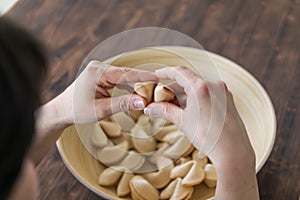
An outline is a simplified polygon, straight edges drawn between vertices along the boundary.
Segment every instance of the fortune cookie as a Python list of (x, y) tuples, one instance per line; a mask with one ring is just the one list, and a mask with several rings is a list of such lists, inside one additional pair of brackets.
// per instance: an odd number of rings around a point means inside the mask
[(147, 102), (147, 103), (151, 103), (153, 100), (153, 93), (154, 89), (157, 84), (154, 82), (139, 82), (134, 85), (134, 91), (139, 95), (145, 98)]
[(208, 159), (205, 155), (200, 152), (198, 151), (200, 150), (195, 149), (192, 154), (192, 159), (194, 160), (200, 164), (203, 169), (208, 162)]
[(121, 177), (123, 173), (123, 170), (115, 166), (114, 167), (110, 167), (105, 169), (101, 174), (99, 177), (98, 181), (99, 185), (104, 186), (109, 186), (116, 185)]
[(189, 199), (191, 196), (193, 192), (193, 187), (189, 187), (185, 186), (181, 183), (184, 181), (180, 178), (177, 178), (177, 182), (175, 188), (171, 197), (170, 196), (170, 200), (180, 200)]
[(172, 195), (174, 192), (178, 180), (176, 179), (175, 179), (169, 183), (161, 192), (160, 195), (160, 199), (169, 199)]
[(188, 187), (184, 186), (181, 184), (182, 180), (181, 178), (177, 178), (170, 182), (168, 186), (167, 186), (161, 191), (160, 195), (160, 199), (171, 199), (175, 200), (188, 199), (192, 196), (193, 191), (193, 187)]
[(191, 168), (193, 164), (192, 162), (188, 162), (184, 163), (173, 168), (170, 174), (170, 178), (174, 179), (175, 178), (182, 178), (188, 173)]
[(150, 126), (151, 124), (151, 118), (149, 116), (142, 114), (142, 116), (141, 114), (137, 120), (136, 124), (141, 127)]
[(193, 186), (199, 184), (204, 180), (205, 174), (205, 173), (202, 167), (196, 161), (192, 160), (180, 165), (179, 165), (175, 167), (171, 170), (170, 177), (170, 178), (174, 179), (175, 178), (182, 178), (182, 185), (187, 186)]
[[(179, 129), (174, 125), (167, 125), (169, 126), (159, 127), (154, 127), (154, 130), (157, 130), (157, 134), (156, 132), (154, 136), (157, 140), (162, 141), (163, 141), (163, 138), (167, 135), (173, 132), (175, 132)], [(160, 119), (159, 117), (158, 119)]]
[(178, 158), (183, 156), (183, 157), (188, 155), (189, 154), (193, 151), (194, 147), (185, 136), (182, 136), (176, 141), (164, 152), (164, 156), (173, 159), (178, 159)]
[(129, 151), (127, 154), (127, 155), (118, 165), (123, 167), (133, 172), (134, 172), (140, 169), (143, 165), (145, 161), (145, 157), (142, 155), (134, 151)]
[(153, 152), (156, 148), (156, 142), (155, 138), (148, 136), (144, 129), (140, 127), (136, 126), (132, 131), (131, 136), (132, 134), (132, 142), (134, 147), (138, 152), (143, 153), (148, 153)]
[(190, 161), (191, 160), (192, 160), (190, 156), (185, 156), (187, 157), (181, 157), (175, 161), (176, 166), (177, 165), (181, 165)]
[(131, 118), (131, 116), (127, 113), (123, 112), (119, 112), (119, 113), (114, 114), (112, 118), (113, 118), (113, 119), (116, 124), (115, 126), (121, 129), (122, 132), (126, 132), (127, 133), (131, 131), (131, 130), (135, 125), (135, 120)]
[(101, 131), (96, 131), (92, 132), (90, 139), (92, 144), (96, 146), (96, 147), (100, 147), (101, 148), (109, 144), (109, 141), (106, 135), (103, 131), (99, 130)]
[(114, 122), (106, 121), (100, 121), (100, 125), (101, 127), (104, 131), (108, 137), (120, 137), (122, 134), (121, 130), (120, 130)]
[(132, 149), (133, 147), (132, 140), (131, 136), (125, 133), (125, 135), (123, 132), (122, 136), (114, 138), (111, 138), (110, 141), (111, 141), (116, 145), (117, 145), (121, 143), (126, 140), (128, 142), (129, 146), (128, 150), (129, 149)]
[(178, 131), (174, 131), (172, 132), (171, 132), (165, 135), (160, 141), (170, 143), (168, 144), (172, 144), (176, 142), (179, 138), (184, 137), (184, 134), (182, 132)]
[(158, 157), (157, 161), (157, 165), (158, 171), (156, 172), (152, 172), (144, 174), (143, 176), (149, 183), (155, 187), (155, 188), (160, 189), (164, 187), (169, 183), (171, 179), (170, 177), (170, 173), (174, 166), (173, 162), (169, 159), (164, 157)]
[(217, 183), (217, 176), (215, 168), (212, 164), (207, 164), (204, 169), (205, 173), (205, 176), (204, 181), (207, 186), (213, 188), (211, 187), (215, 187)]
[(130, 188), (129, 184), (130, 180), (134, 177), (133, 173), (120, 166), (114, 166), (107, 168), (103, 171), (99, 177), (98, 182), (99, 185), (104, 186), (110, 186), (117, 185), (117, 194), (119, 197), (123, 197), (129, 194), (130, 192)]
[(175, 97), (175, 95), (172, 89), (169, 87), (165, 85), (160, 83), (156, 84), (155, 82), (139, 82), (141, 83), (136, 83), (134, 87), (134, 91), (139, 95), (145, 98), (148, 104), (154, 101), (156, 102), (169, 101), (173, 100)]
[(136, 127), (139, 127), (144, 129), (147, 134), (152, 135), (152, 131), (151, 118), (149, 116), (142, 114), (138, 119), (135, 126), (131, 131), (132, 132), (134, 131), (132, 130)]
[(187, 186), (192, 186), (200, 184), (204, 179), (205, 175), (205, 173), (202, 167), (196, 161), (192, 161), (193, 163), (193, 164), (189, 171), (185, 176), (182, 181), (182, 185)]
[(98, 160), (107, 165), (109, 165), (114, 164), (119, 162), (128, 154), (127, 152), (129, 149), (129, 143), (125, 140), (117, 145), (106, 146), (97, 153), (97, 156)]
[(158, 83), (154, 90), (154, 101), (156, 102), (169, 101), (173, 100), (175, 96), (173, 90), (169, 87), (160, 83)]
[(152, 118), (152, 126), (158, 129), (160, 129), (165, 125), (166, 121), (165, 119), (161, 118)]
[(149, 157), (150, 162), (154, 164), (157, 163), (157, 159), (163, 155), (165, 151), (169, 148), (169, 144), (165, 143), (158, 143), (157, 146), (158, 149), (154, 152), (150, 158)]
[(133, 111), (129, 111), (131, 117), (136, 123), (137, 121), (142, 114), (143, 116), (143, 110), (131, 110)]
[(119, 197), (123, 197), (129, 194), (130, 192), (130, 187), (129, 183), (130, 181), (134, 176), (132, 172), (128, 171), (124, 171), (124, 172), (117, 187), (117, 194)]
[(133, 199), (136, 200), (158, 200), (159, 198), (159, 191), (149, 183), (146, 179), (141, 176), (134, 176), (131, 180), (129, 186), (130, 184), (131, 194)]

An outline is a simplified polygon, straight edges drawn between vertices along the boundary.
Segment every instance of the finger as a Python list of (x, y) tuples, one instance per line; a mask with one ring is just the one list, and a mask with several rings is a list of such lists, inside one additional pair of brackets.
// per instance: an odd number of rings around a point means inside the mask
[(157, 81), (158, 79), (154, 73), (154, 72), (149, 71), (145, 70), (141, 70), (129, 68), (121, 67), (110, 66), (106, 68), (102, 74), (102, 76), (108, 83), (115, 84), (120, 84), (136, 82), (149, 81)]
[(144, 99), (138, 95), (132, 94), (128, 94), (130, 95), (123, 95), (115, 97), (99, 99), (95, 100), (95, 106), (98, 119), (101, 119), (116, 113), (129, 111), (130, 110), (142, 110), (144, 109), (146, 104), (145, 99)]
[(176, 80), (177, 83), (184, 88), (184, 92), (185, 91), (187, 95), (191, 95), (192, 92), (195, 92), (191, 89), (196, 85), (200, 85), (200, 86), (205, 84), (204, 80), (199, 76), (192, 71), (185, 67), (180, 66), (178, 67), (168, 67), (160, 69), (156, 71), (155, 70), (155, 75), (160, 79), (167, 79)]
[(119, 84), (115, 86), (119, 89), (128, 91), (129, 93), (133, 93), (134, 91), (134, 86), (130, 84)]
[(172, 103), (178, 106), (183, 109), (187, 106), (186, 105), (187, 97), (185, 93), (181, 93), (183, 94), (178, 94), (176, 95), (174, 100), (170, 101)]
[(97, 86), (96, 88), (95, 97), (97, 99), (105, 97), (110, 97), (110, 96), (109, 92), (105, 89), (101, 87)]
[(170, 87), (174, 92), (176, 94), (184, 93), (184, 90), (182, 86), (180, 86), (177, 82), (173, 82), (169, 84), (168, 83), (168, 87)]
[(157, 102), (153, 103), (152, 103), (145, 108), (144, 111), (145, 114), (156, 118), (162, 118), (167, 120), (175, 124), (176, 126), (181, 127), (182, 116), (183, 110), (179, 107), (174, 104), (165, 102)]

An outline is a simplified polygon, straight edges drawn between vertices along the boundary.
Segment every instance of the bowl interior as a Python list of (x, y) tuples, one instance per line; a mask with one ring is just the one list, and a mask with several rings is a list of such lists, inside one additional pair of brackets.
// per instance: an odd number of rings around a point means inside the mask
[[(241, 117), (245, 124), (252, 145), (256, 155), (256, 171), (259, 171), (265, 162), (269, 155), (274, 143), (276, 126), (276, 121), (273, 106), (267, 94), (260, 84), (246, 71), (236, 64), (223, 57), (197, 49), (185, 47), (157, 47), (126, 53), (110, 59), (105, 62), (118, 66), (134, 67), (146, 69), (154, 70), (165, 65), (170, 66), (174, 66), (183, 65), (195, 70), (194, 65), (198, 66), (203, 77), (213, 78), (220, 75), (225, 83), (233, 94), (236, 106)], [(57, 142), (58, 148), (64, 162), (75, 177), (87, 187), (99, 195), (111, 199), (131, 199), (130, 197), (124, 198), (119, 198), (116, 194), (114, 187), (102, 187), (97, 184), (98, 178), (101, 173), (106, 167), (93, 158), (87, 151), (81, 142), (77, 134), (75, 126), (67, 128)], [(215, 189), (211, 189), (202, 184), (195, 188), (192, 199), (199, 200), (206, 199), (214, 195)], [(217, 71), (212, 69), (213, 63), (217, 66)]]

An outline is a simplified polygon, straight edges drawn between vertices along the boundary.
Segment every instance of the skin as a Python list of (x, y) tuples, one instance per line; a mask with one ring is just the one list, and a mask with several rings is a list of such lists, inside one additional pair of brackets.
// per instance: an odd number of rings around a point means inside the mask
[[(144, 110), (145, 114), (156, 117), (162, 117), (172, 122), (185, 132), (187, 136), (199, 150), (203, 147), (201, 140), (207, 127), (203, 126), (210, 120), (204, 116), (210, 116), (209, 93), (207, 87), (207, 83), (191, 71), (183, 67), (167, 68), (153, 72), (109, 66), (97, 61), (92, 61), (75, 81), (61, 94), (40, 108), (36, 112), (36, 137), (27, 158), (25, 159), (21, 174), (12, 191), (10, 198), (12, 200), (21, 199), (36, 199), (38, 191), (36, 173), (34, 167), (53, 146), (60, 135), (64, 128), (74, 123), (84, 123), (97, 121), (118, 112), (130, 110)], [(218, 182), (216, 195), (216, 199), (259, 199), (257, 185), (255, 170), (255, 156), (246, 133), (244, 126), (235, 108), (231, 94), (225, 86), (227, 102), (227, 113), (224, 127), (218, 140), (210, 145), (214, 148), (209, 148), (206, 152), (215, 165), (218, 176)], [(153, 103), (147, 106), (145, 99), (137, 95), (124, 95), (111, 98), (107, 90), (118, 84), (122, 85), (145, 81), (158, 81), (158, 78), (176, 80), (178, 88), (181, 92), (179, 101), (186, 101), (185, 108), (181, 108), (174, 104), (170, 103)], [(194, 131), (188, 127), (203, 127), (197, 130), (197, 139), (193, 138)], [(198, 84), (193, 84), (192, 90), (189, 89), (191, 84), (188, 80), (197, 81)], [(194, 119), (187, 127), (187, 117)], [(224, 83), (218, 83), (213, 86), (224, 87)], [(194, 105), (196, 102), (204, 102), (199, 105)], [(191, 112), (197, 106), (198, 110)], [(30, 192), (33, 196), (26, 196)], [(77, 101), (72, 104), (74, 98)], [(207, 144), (203, 146), (211, 146)]]
[[(60, 135), (63, 129), (74, 123), (88, 123), (100, 120), (115, 113), (131, 110), (143, 110), (147, 102), (142, 97), (133, 94), (123, 95), (115, 97), (111, 97), (107, 91), (116, 85), (128, 84), (143, 81), (157, 81), (157, 77), (153, 72), (110, 66), (104, 64), (97, 61), (92, 61), (74, 82), (61, 94), (40, 108), (37, 112), (37, 119), (36, 124), (37, 136), (33, 144), (33, 146), (29, 154), (30, 158), (36, 163), (38, 163), (48, 150), (53, 146)], [(39, 151), (34, 150), (39, 149)]]
[(22, 171), (21, 171), (17, 181), (14, 186), (10, 195), (9, 200), (20, 200), (18, 199), (30, 200), (37, 199), (39, 189), (38, 184), (38, 178), (35, 169), (35, 167), (32, 161), (28, 159), (25, 159), (25, 160), (22, 167)]
[[(165, 102), (153, 103), (148, 106), (144, 111), (148, 115), (154, 117), (160, 117), (168, 120), (172, 122), (180, 128), (194, 145), (198, 149), (209, 157), (216, 167), (218, 182), (216, 190), (216, 199), (239, 200), (237, 199), (252, 200), (259, 199), (258, 187), (256, 178), (255, 167), (255, 155), (249, 140), (243, 123), (235, 107), (232, 95), (223, 82), (217, 81), (206, 81), (193, 72), (184, 67), (176, 67), (172, 68), (164, 68), (156, 71), (155, 73), (159, 79), (166, 79), (175, 80), (177, 84), (174, 88), (181, 98), (179, 100), (183, 106), (183, 109), (174, 104)], [(213, 128), (220, 127), (219, 132)], [(187, 96), (182, 96), (183, 91)]]

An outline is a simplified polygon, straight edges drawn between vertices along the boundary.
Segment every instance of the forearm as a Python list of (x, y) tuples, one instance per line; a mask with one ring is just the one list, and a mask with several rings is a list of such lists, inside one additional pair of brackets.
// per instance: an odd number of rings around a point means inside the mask
[(36, 131), (32, 146), (29, 152), (29, 157), (33, 160), (35, 164), (38, 164), (39, 162), (50, 149), (54, 146), (56, 141), (60, 137), (62, 130), (69, 125), (64, 118), (62, 108), (60, 108), (60, 104), (58, 100), (56, 100), (60, 97), (56, 97), (56, 98), (47, 103), (39, 108), (36, 112)]

